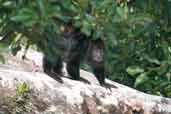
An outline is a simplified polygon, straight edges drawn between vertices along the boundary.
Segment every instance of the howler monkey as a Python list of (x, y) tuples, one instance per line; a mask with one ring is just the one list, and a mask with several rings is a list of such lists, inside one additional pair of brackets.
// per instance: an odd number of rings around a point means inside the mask
[(94, 40), (92, 40), (85, 35), (86, 34), (81, 33), (80, 29), (73, 29), (75, 28), (71, 25), (68, 25), (64, 28), (63, 33), (63, 37), (60, 42), (63, 42), (61, 43), (55, 44), (58, 45), (62, 44), (64, 45), (58, 47), (63, 47), (65, 52), (61, 55), (55, 54), (52, 61), (48, 54), (44, 54), (43, 63), (44, 72), (50, 75), (51, 75), (54, 73), (61, 74), (62, 72), (62, 62), (63, 60), (66, 62), (67, 66), (66, 68), (68, 73), (71, 77), (71, 78), (75, 80), (79, 80), (80, 78), (80, 67), (81, 61), (86, 60), (87, 60), (88, 64), (91, 65), (94, 74), (98, 80), (101, 85), (103, 85), (105, 84), (104, 63), (104, 43), (102, 39)]

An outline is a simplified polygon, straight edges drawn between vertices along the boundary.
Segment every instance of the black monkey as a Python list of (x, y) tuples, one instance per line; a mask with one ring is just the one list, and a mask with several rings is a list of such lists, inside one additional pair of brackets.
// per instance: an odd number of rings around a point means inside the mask
[[(49, 75), (51, 75), (55, 73), (59, 74), (63, 73), (61, 71), (63, 66), (62, 65), (62, 60), (64, 60), (67, 64), (67, 71), (71, 78), (75, 80), (79, 80), (80, 78), (80, 67), (81, 61), (82, 61), (86, 59), (88, 63), (92, 66), (93, 72), (96, 77), (101, 85), (103, 85), (105, 84), (104, 63), (104, 43), (102, 39), (94, 40), (94, 41), (89, 39), (85, 34), (81, 33), (79, 29), (74, 29), (74, 27), (70, 25), (69, 24), (63, 31), (64, 35), (64, 39), (63, 37), (60, 42), (63, 42), (56, 44), (56, 45), (60, 44), (64, 44), (56, 47), (63, 47), (63, 48), (65, 52), (61, 55), (55, 54), (53, 58), (49, 58), (51, 57), (47, 54), (44, 54), (43, 63), (44, 72), (48, 74)], [(58, 50), (60, 49), (55, 49)]]
[(96, 39), (98, 40), (90, 41), (89, 46), (89, 48), (87, 54), (88, 58), (87, 56), (87, 63), (88, 61), (93, 70), (93, 72), (96, 77), (101, 85), (104, 85), (105, 83), (105, 70), (104, 63), (105, 65), (104, 60), (104, 48), (105, 50), (104, 41), (101, 39)]

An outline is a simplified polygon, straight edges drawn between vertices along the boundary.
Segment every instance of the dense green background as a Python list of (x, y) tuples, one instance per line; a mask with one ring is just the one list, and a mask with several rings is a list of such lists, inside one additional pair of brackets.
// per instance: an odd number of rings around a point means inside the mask
[[(6, 38), (0, 42), (0, 51), (5, 51), (9, 46), (13, 53), (20, 49), (20, 45), (35, 44), (40, 40), (44, 42), (44, 36), (47, 36), (52, 42), (52, 44), (44, 44), (49, 45), (53, 45), (53, 41), (60, 40), (60, 29), (65, 23), (72, 20), (75, 27), (80, 27), (82, 32), (89, 36), (90, 36), (92, 30), (95, 31), (90, 40), (94, 40), (102, 37), (106, 45), (105, 55), (106, 65), (106, 75), (111, 79), (118, 82), (148, 93), (164, 96), (171, 97), (171, 25), (171, 1), (167, 0), (0, 0), (0, 35)], [(52, 52), (51, 49), (44, 50), (49, 53)], [(4, 62), (3, 58), (0, 54), (1, 62)]]

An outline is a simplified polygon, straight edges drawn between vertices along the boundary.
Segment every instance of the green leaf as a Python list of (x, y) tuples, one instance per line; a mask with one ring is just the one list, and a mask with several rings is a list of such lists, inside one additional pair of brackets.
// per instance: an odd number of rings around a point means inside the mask
[(38, 16), (37, 12), (30, 8), (31, 9), (27, 8), (23, 8), (22, 10), (21, 8), (21, 12), (20, 10), (17, 15), (11, 17), (10, 19), (13, 21), (21, 23), (26, 26), (28, 27), (32, 27), (35, 23), (39, 23), (40, 21), (39, 14)]
[(136, 80), (134, 84), (134, 87), (140, 86), (139, 85), (144, 83), (145, 85), (145, 82), (149, 80), (148, 75), (147, 77), (147, 73), (143, 73), (139, 75), (136, 79)]
[(46, 0), (37, 0), (37, 1), (41, 15), (43, 17), (47, 16), (45, 15), (46, 13), (45, 9), (46, 11), (46, 9), (44, 5), (45, 5), (44, 2)]
[(136, 75), (144, 72), (144, 69), (143, 69), (138, 66), (131, 66), (126, 69), (126, 70), (129, 75), (134, 76)]
[(24, 82), (25, 83), (20, 83), (18, 84), (16, 89), (17, 95), (18, 96), (20, 96), (26, 93), (30, 90), (29, 86)]
[(74, 0), (78, 5), (80, 7), (83, 9), (86, 9), (88, 6), (89, 0)]
[(81, 32), (85, 33), (88, 37), (89, 35), (90, 37), (92, 28), (91, 24), (86, 21), (83, 21), (83, 25), (82, 26), (84, 27), (81, 28)]
[(9, 6), (13, 5), (13, 2), (9, 1), (7, 1), (3, 3), (2, 6), (7, 7), (11, 7)]
[(0, 64), (5, 64), (5, 57), (4, 59), (3, 55), (0, 54)]
[(3, 43), (0, 42), (0, 52), (5, 52), (9, 51), (9, 44)]
[(30, 15), (19, 15), (11, 17), (12, 22), (13, 21), (20, 22), (24, 22), (30, 19), (31, 18)]

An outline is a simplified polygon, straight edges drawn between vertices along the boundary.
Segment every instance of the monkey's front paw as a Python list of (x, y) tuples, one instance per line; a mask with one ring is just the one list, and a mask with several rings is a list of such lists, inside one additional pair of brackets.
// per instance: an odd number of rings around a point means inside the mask
[(112, 90), (112, 88), (118, 88), (116, 86), (108, 83), (105, 83), (100, 85), (104, 87), (107, 89)]

